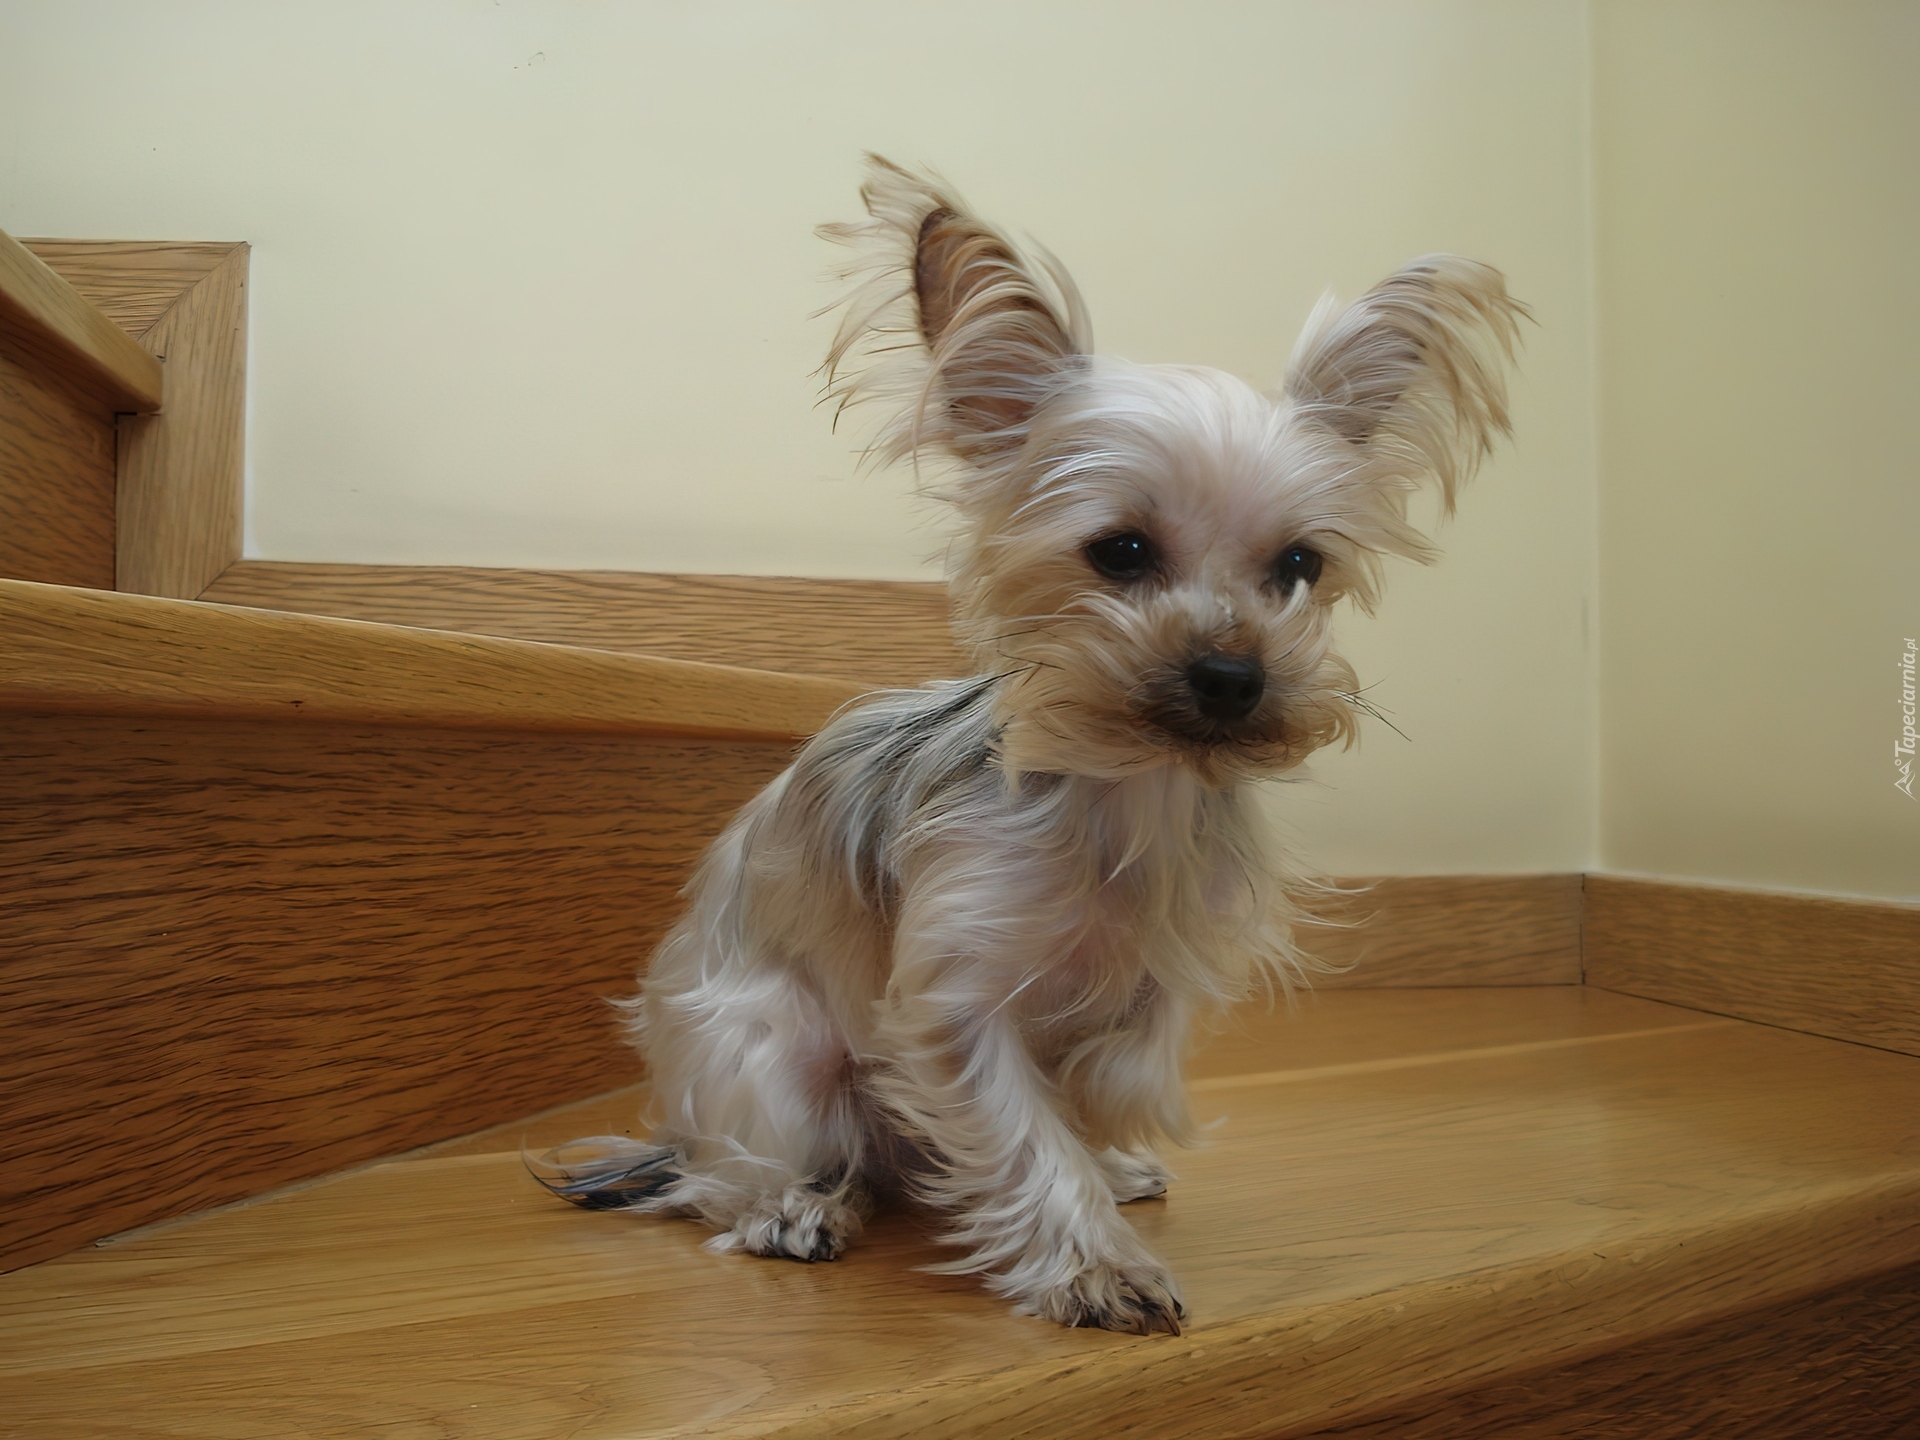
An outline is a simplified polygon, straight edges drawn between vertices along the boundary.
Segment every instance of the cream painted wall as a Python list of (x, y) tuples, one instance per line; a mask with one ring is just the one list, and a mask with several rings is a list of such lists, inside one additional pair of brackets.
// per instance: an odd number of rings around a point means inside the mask
[(1517, 391), (1518, 442), (1468, 491), (1437, 568), (1400, 567), (1380, 620), (1350, 622), (1348, 649), (1411, 743), (1380, 727), (1280, 798), (1310, 857), (1337, 873), (1578, 869), (1593, 861), (1595, 504), (1586, 10), (1575, 0), (1375, 0), (1371, 3), (845, 3), (199, 3), (0, 3), (0, 225), (17, 234), (248, 239), (254, 247), (249, 555), (272, 558), (913, 577), (939, 545), (901, 475), (855, 476), (851, 444), (813, 407), (828, 251), (810, 227), (853, 213), (858, 151), (938, 164), (988, 213), (1040, 237), (1073, 267), (1091, 303), (1102, 347), (1137, 359), (1211, 362), (1268, 385), (1321, 287), (1355, 293), (1413, 254), (1449, 248), (1498, 263), (1537, 314)]
[(1920, 8), (1909, 1), (1725, 4), (1685, 0), (1609, 0), (1595, 9), (1598, 258), (1602, 346), (1601, 613), (1602, 858), (1608, 869), (1889, 897), (1920, 898), (1920, 804), (1895, 790), (1900, 688), (1897, 658), (1907, 637), (1920, 638), (1920, 473), (1912, 440), (1920, 361)]

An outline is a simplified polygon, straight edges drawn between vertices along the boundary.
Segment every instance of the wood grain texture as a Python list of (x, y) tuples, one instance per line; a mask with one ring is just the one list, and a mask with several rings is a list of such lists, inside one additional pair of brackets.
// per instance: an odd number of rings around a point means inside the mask
[(447, 1148), (65, 1257), (0, 1280), (0, 1366), (13, 1422), (36, 1436), (356, 1436), (416, 1433), (448, 1437), (1003, 1437), (1007, 1440), (1189, 1440), (1321, 1433), (1715, 1324), (1920, 1261), (1920, 1062), (1575, 987), (1417, 992), (1341, 991), (1287, 1014), (1248, 1016), (1213, 1079), (1247, 1067), (1249, 1082), (1202, 1091), (1199, 1114), (1224, 1117), (1205, 1147), (1181, 1156), (1170, 1197), (1125, 1212), (1182, 1277), (1194, 1317), (1187, 1335), (1144, 1339), (1061, 1329), (1016, 1316), (972, 1281), (915, 1269), (944, 1255), (912, 1215), (884, 1215), (842, 1262), (814, 1267), (704, 1254), (693, 1223), (574, 1211), (543, 1195), (523, 1173), (517, 1146), (620, 1125), (638, 1097), (622, 1094), (495, 1134), (493, 1152)]
[(21, 344), (32, 348), (41, 364), (99, 402), (105, 412), (124, 411), (146, 413), (160, 409), (162, 398), (162, 366), (123, 330), (83, 298), (68, 282), (14, 238), (0, 231), (0, 328)]
[(1703, 1437), (1742, 1437), (1747, 1440), (1907, 1440), (1920, 1433), (1920, 1269), (1906, 1268), (1765, 1309), (1675, 1333), (1399, 1413), (1313, 1433), (1345, 1440), (1562, 1440), (1571, 1436), (1603, 1436), (1610, 1440), (1699, 1440)]
[(786, 764), (789, 745), (694, 740), (483, 734), (237, 722), (0, 714), (0, 1249), (14, 1266), (138, 1223), (233, 1199), (621, 1083), (639, 1063), (617, 1045), (604, 997), (624, 992), (673, 913), (689, 863), (734, 809)]
[(1586, 882), (1586, 979), (1591, 985), (1920, 1056), (1920, 905), (1795, 895), (1590, 874)]
[(248, 246), (238, 245), (182, 295), (144, 333), (140, 343), (166, 363), (167, 403), (161, 414), (123, 416), (119, 423), (117, 514), (117, 589), (192, 600), (241, 555), (243, 526)]
[(0, 578), (111, 589), (115, 578), (115, 437), (113, 416), (97, 400), (62, 381), (31, 352), (15, 345), (0, 315)]
[(1302, 925), (1296, 934), (1309, 953), (1339, 969), (1312, 977), (1317, 989), (1363, 986), (1564, 985), (1581, 983), (1581, 877), (1575, 873), (1513, 876), (1411, 876), (1335, 880), (1338, 892), (1309, 903), (1326, 925)]
[(134, 338), (139, 340), (179, 299), (228, 258), (240, 242), (183, 242), (80, 240), (22, 237), (19, 242), (69, 283), (80, 296)]
[(0, 711), (243, 716), (299, 721), (620, 733), (677, 733), (789, 740), (811, 734), (859, 688), (842, 682), (502, 639), (0, 580)]
[(203, 598), (228, 603), (579, 645), (780, 671), (845, 677), (869, 688), (916, 685), (927, 679), (972, 673), (949, 633), (945, 589), (929, 583), (470, 568), (301, 564), (247, 560), (234, 565), (208, 588)]
[[(1345, 1075), (1452, 1065), (1515, 1055), (1728, 1028), (1737, 1022), (1671, 1006), (1615, 1003), (1616, 997), (1593, 998), (1574, 987), (1552, 992), (1525, 987), (1376, 990), (1357, 1000), (1346, 993), (1296, 992), (1290, 1003), (1249, 1003), (1234, 1011), (1215, 1033), (1199, 1036), (1185, 1068), (1189, 1090), (1196, 1096), (1298, 1083), (1319, 1083)], [(538, 1150), (586, 1133), (636, 1134), (648, 1087), (639, 1084), (424, 1148), (418, 1158), (499, 1153), (526, 1145)], [(1216, 1102), (1201, 1099), (1195, 1110), (1215, 1114)]]
[(124, 591), (193, 599), (240, 555), (243, 519), (246, 303), (249, 248), (246, 244), (38, 240), (22, 242), (81, 297), (122, 328), (166, 369), (166, 405), (159, 414), (125, 415), (118, 425), (116, 586)]

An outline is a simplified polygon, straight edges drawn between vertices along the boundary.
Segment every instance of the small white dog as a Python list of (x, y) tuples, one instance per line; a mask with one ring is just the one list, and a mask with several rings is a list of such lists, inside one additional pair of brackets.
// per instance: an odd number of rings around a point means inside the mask
[(1152, 1148), (1193, 1139), (1181, 1071), (1191, 1029), (1297, 965), (1288, 932), (1294, 906), (1248, 786), (1355, 732), (1358, 683), (1329, 645), (1335, 602), (1373, 603), (1384, 555), (1431, 556), (1405, 515), (1410, 492), (1433, 481), (1446, 503), (1508, 424), (1503, 376), (1524, 311), (1488, 266), (1445, 255), (1415, 261), (1345, 309), (1323, 301), (1298, 344), (1282, 394), (1266, 396), (1220, 371), (1095, 358), (1082, 302), (1065, 270), (976, 218), (941, 181), (873, 158), (863, 194), (870, 219), (822, 231), (855, 251), (850, 296), (826, 367), (833, 396), (892, 407), (878, 456), (957, 461), (938, 491), (958, 512), (950, 580), (957, 631), (976, 655), (976, 678), (872, 695), (837, 717), (713, 844), (629, 1011), (652, 1074), (656, 1143), (597, 1138), (552, 1152), (548, 1185), (583, 1206), (694, 1214), (719, 1231), (710, 1248), (815, 1261), (839, 1256), (880, 1194), (903, 1193), (935, 1208), (962, 1257), (943, 1269), (982, 1273), (1023, 1311), (1066, 1324), (1177, 1333), (1184, 1309), (1174, 1278), (1122, 1218), (1117, 1204), (1163, 1193), (1170, 1178)]

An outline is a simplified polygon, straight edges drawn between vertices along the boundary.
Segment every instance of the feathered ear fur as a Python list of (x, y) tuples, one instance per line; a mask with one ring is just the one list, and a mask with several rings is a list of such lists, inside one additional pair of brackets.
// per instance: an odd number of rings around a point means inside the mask
[(1035, 408), (1092, 347), (1083, 305), (1071, 279), (1052, 257), (1041, 254), (1036, 264), (1005, 233), (973, 216), (949, 187), (934, 174), (911, 172), (871, 154), (862, 194), (870, 220), (821, 226), (820, 235), (856, 250), (840, 277), (853, 283), (824, 370), (830, 395), (840, 408), (880, 398), (901, 408), (870, 449), (882, 463), (936, 447), (978, 465), (1018, 453)]
[(1489, 452), (1497, 436), (1510, 433), (1504, 374), (1518, 338), (1518, 321), (1530, 317), (1526, 307), (1509, 297), (1499, 270), (1449, 254), (1416, 259), (1344, 309), (1329, 295), (1316, 309), (1296, 347), (1284, 388), (1298, 412), (1364, 452), (1390, 474), (1389, 487), (1402, 502), (1405, 491), (1428, 477), (1438, 482), (1445, 511), (1451, 512), (1456, 491)]

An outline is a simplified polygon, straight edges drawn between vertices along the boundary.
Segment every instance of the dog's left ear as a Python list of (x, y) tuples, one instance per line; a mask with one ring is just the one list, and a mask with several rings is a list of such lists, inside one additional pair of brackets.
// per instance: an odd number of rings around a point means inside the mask
[(1445, 509), (1451, 510), (1455, 491), (1491, 449), (1496, 436), (1511, 433), (1504, 377), (1527, 309), (1508, 295), (1502, 274), (1488, 265), (1450, 255), (1434, 255), (1415, 260), (1344, 309), (1328, 296), (1315, 311), (1295, 350), (1284, 387), (1297, 412), (1383, 462), (1408, 482), (1426, 476), (1438, 481)]

